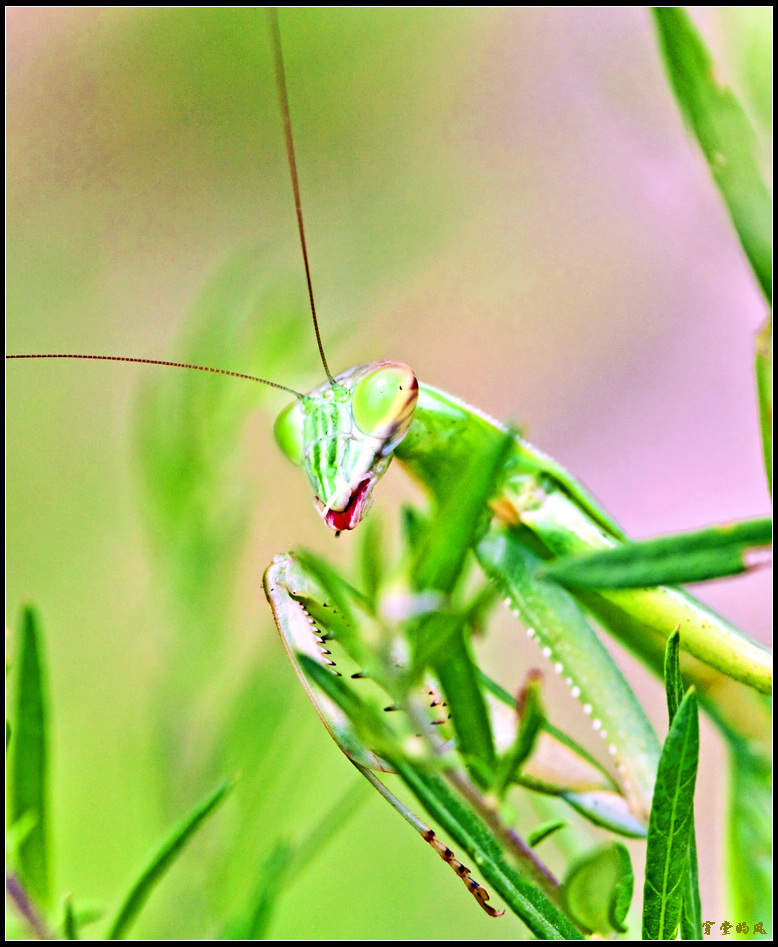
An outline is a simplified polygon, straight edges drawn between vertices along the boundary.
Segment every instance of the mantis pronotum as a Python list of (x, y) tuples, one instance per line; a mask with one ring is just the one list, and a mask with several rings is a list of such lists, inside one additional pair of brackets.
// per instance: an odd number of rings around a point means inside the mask
[[(520, 402), (513, 400), (504, 408), (499, 405), (490, 406), (493, 413), (504, 414), (508, 414), (516, 410), (515, 405)], [(522, 402), (521, 412), (522, 416), (532, 417), (533, 409), (530, 407), (525, 408)], [(263, 370), (259, 364), (257, 364), (257, 371), (259, 374), (263, 374)], [(284, 537), (284, 542), (291, 541), (294, 537), (288, 536), (290, 537)], [(447, 387), (452, 388), (456, 387), (453, 384), (447, 383)], [(481, 330), (478, 333), (479, 337), (484, 334)], [(680, 474), (679, 478), (682, 482), (683, 478)], [(505, 345), (504, 341), (501, 343), (503, 348)], [(62, 383), (60, 380), (59, 384), (62, 388)], [(454, 390), (462, 391), (462, 389), (460, 388)], [(277, 548), (277, 542), (275, 546), (270, 548)], [(287, 380), (286, 377), (280, 379), (283, 380)], [(144, 349), (146, 348), (146, 344), (144, 342)], [(410, 361), (410, 356), (406, 356)], [(414, 364), (416, 364), (416, 360), (414, 358)], [(512, 396), (514, 399), (518, 396)], [(573, 349), (576, 346), (572, 345)], [(654, 529), (659, 528), (655, 526)], [(568, 303), (565, 308), (570, 304)]]

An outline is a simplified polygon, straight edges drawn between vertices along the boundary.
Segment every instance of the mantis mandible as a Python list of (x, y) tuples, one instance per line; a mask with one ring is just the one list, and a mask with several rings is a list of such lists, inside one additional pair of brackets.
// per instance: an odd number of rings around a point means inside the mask
[[(506, 507), (502, 503), (499, 511), (504, 521), (510, 523), (512, 502), (514, 511), (518, 508), (525, 521), (532, 522), (533, 514), (541, 536), (547, 523), (544, 519), (547, 515), (553, 527), (563, 525), (570, 530), (568, 536), (579, 536), (582, 531), (590, 531), (581, 542), (608, 542), (614, 533), (613, 526), (567, 474), (538, 452), (524, 445), (523, 465), (518, 466), (518, 477), (528, 477), (528, 482), (519, 481), (514, 487), (514, 497)], [(421, 387), (420, 410), (406, 439), (398, 448), (397, 458), (406, 462), (428, 485), (433, 492), (440, 492), (447, 473), (441, 457), (455, 467), (459, 461), (454, 452), (455, 442), (446, 444), (439, 438), (439, 417), (446, 412), (460, 413), (462, 424), (479, 426), (483, 421), (487, 429), (500, 430), (475, 411), (455, 399), (440, 395), (432, 389)], [(675, 609), (696, 608), (685, 599), (671, 603), (669, 607)], [(628, 596), (627, 601), (619, 603), (629, 609), (631, 599), (642, 612), (645, 603), (637, 603), (637, 596)], [(748, 659), (744, 654), (742, 664), (736, 667), (749, 676)], [(536, 485), (545, 477), (552, 491)], [(662, 625), (672, 624), (672, 620), (668, 618), (660, 621)], [(705, 650), (711, 645), (707, 640), (702, 643)], [(524, 501), (529, 493), (531, 507)], [(562, 504), (550, 509), (545, 504)], [(725, 634), (729, 631), (725, 625), (720, 625)], [(516, 500), (515, 494), (521, 494), (524, 499)], [(322, 502), (327, 506), (327, 496)]]

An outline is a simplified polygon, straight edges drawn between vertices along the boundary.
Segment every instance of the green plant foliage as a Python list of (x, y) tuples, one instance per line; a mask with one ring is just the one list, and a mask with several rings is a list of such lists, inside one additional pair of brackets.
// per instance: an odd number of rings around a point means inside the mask
[[(692, 826), (690, 831), (688, 860), (684, 874), (684, 898), (680, 929), (682, 939), (702, 939), (702, 922), (696, 838), (693, 811), (692, 813)], [(680, 663), (680, 635), (677, 630), (669, 637), (665, 657), (665, 686), (668, 710), (668, 720), (671, 725), (685, 694), (684, 693)]]
[(73, 906), (72, 897), (66, 897), (64, 904), (64, 915), (62, 927), (64, 939), (75, 940), (81, 939), (80, 934), (78, 920)]
[(19, 624), (15, 711), (11, 731), (9, 778), (9, 820), (14, 841), (13, 863), (20, 882), (24, 886), (38, 908), (45, 909), (50, 901), (49, 804), (49, 753), (48, 684), (43, 654), (42, 634), (35, 609), (28, 607), (22, 611)]
[(747, 117), (734, 94), (722, 85), (717, 76), (713, 59), (685, 10), (679, 7), (655, 7), (653, 11), (671, 84), (681, 111), (698, 140), (733, 222), (744, 250), (767, 300), (771, 303), (772, 287), (772, 204), (755, 156), (756, 139)]
[[(523, 695), (523, 704), (520, 723), (513, 745), (504, 755), (498, 768), (494, 787), (498, 793), (504, 794), (508, 788), (518, 777), (520, 769), (530, 756), (545, 722), (545, 715), (542, 705), (539, 679), (529, 679)], [(532, 846), (552, 832), (553, 828), (536, 837), (537, 841), (528, 843)]]
[(554, 820), (539, 826), (533, 832), (529, 833), (527, 839), (528, 843), (531, 847), (535, 847), (561, 829), (565, 828), (568, 824), (566, 821), (559, 819)]
[(690, 839), (693, 826), (693, 805), (699, 750), (699, 737), (696, 696), (691, 688), (681, 703), (671, 725), (660, 759), (648, 833), (642, 928), (643, 939), (674, 940), (679, 929), (687, 889), (684, 882), (687, 867)]
[(732, 738), (728, 747), (732, 762), (732, 779), (729, 788), (729, 806), (727, 832), (727, 853), (726, 876), (734, 917), (764, 919), (772, 897), (772, 847), (771, 843), (773, 822), (772, 793), (772, 767), (770, 758), (759, 745)]
[(211, 794), (184, 817), (153, 855), (123, 899), (115, 917), (109, 926), (105, 937), (110, 940), (123, 939), (156, 886), (190, 840), (201, 826), (220, 806), (234, 786), (234, 781), (227, 781), (218, 786)]
[(756, 339), (755, 368), (757, 391), (760, 408), (760, 427), (762, 438), (762, 445), (768, 486), (772, 496), (772, 467), (773, 433), (772, 429), (773, 413), (773, 354), (772, 321), (771, 315), (758, 334)]
[[(669, 78), (680, 109), (696, 137), (722, 196), (748, 260), (768, 302), (772, 304), (772, 201), (756, 158), (756, 138), (746, 115), (734, 94), (720, 83), (712, 56), (685, 10), (677, 7), (654, 7), (653, 12)], [(755, 363), (763, 450), (768, 482), (772, 490), (772, 320), (770, 316), (757, 340)]]
[(544, 573), (569, 586), (580, 588), (604, 589), (633, 588), (704, 581), (742, 573), (749, 567), (748, 555), (752, 550), (768, 546), (772, 539), (772, 523), (770, 517), (713, 527), (689, 533), (679, 533), (640, 542), (630, 542), (611, 549), (585, 556), (563, 559), (545, 567)]
[(223, 929), (220, 940), (259, 940), (264, 939), (277, 907), (277, 902), (289, 881), (289, 869), (291, 865), (294, 849), (288, 842), (278, 841), (270, 851), (259, 869), (255, 892), (246, 908)]

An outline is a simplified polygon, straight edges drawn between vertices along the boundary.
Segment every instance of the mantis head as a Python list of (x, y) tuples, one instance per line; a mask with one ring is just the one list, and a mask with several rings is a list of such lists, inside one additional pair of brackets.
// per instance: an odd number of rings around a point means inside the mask
[(372, 505), (372, 488), (388, 468), (394, 450), (408, 433), (418, 398), (418, 382), (411, 369), (401, 362), (377, 361), (350, 369), (336, 377), (334, 385), (327, 382), (285, 408), (278, 417), (274, 426), (275, 437), (284, 454), (294, 463), (304, 468), (315, 495), (314, 503), (323, 521), (335, 531), (354, 529)]

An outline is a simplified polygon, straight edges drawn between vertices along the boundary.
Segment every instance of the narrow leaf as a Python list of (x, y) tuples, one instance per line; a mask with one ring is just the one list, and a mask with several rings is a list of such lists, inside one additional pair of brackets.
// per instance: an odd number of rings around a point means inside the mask
[(741, 573), (749, 567), (748, 555), (752, 550), (769, 545), (772, 538), (772, 523), (769, 517), (726, 525), (719, 525), (688, 533), (679, 533), (639, 542), (631, 542), (584, 556), (566, 557), (545, 567), (542, 573), (572, 587), (603, 589), (625, 589), (703, 581)]
[(127, 893), (106, 935), (106, 939), (114, 940), (123, 938), (138, 915), (154, 888), (197, 830), (224, 800), (235, 784), (235, 780), (226, 780), (202, 802), (198, 805), (184, 818), (163, 843)]
[(521, 538), (513, 532), (493, 529), (477, 548), (478, 559), (487, 575), (495, 580), (500, 591), (531, 636), (536, 637), (563, 674), (569, 676), (575, 687), (575, 695), (592, 711), (595, 706), (600, 728), (617, 749), (615, 761), (631, 784), (647, 814), (659, 755), (659, 742), (641, 706), (610, 655), (600, 642), (578, 603), (568, 591), (556, 582), (537, 577), (542, 561), (521, 544)]
[(728, 900), (733, 918), (765, 920), (771, 917), (773, 888), (772, 879), (773, 858), (772, 853), (773, 815), (772, 766), (770, 747), (760, 746), (757, 741), (729, 737), (732, 778), (729, 794), (727, 845), (727, 878)]
[(299, 550), (295, 555), (301, 571), (305, 573), (320, 590), (322, 597), (317, 601), (315, 597), (293, 596), (302, 602), (316, 623), (334, 633), (347, 650), (356, 643), (354, 634), (356, 623), (354, 613), (354, 606), (368, 607), (368, 603), (363, 594), (348, 583), (322, 558), (307, 550)]
[(534, 848), (560, 830), (568, 826), (568, 822), (562, 819), (555, 819), (543, 824), (529, 833), (527, 839), (529, 845)]
[(759, 403), (760, 427), (764, 462), (768, 486), (772, 497), (773, 414), (773, 354), (772, 321), (771, 315), (757, 335), (755, 351), (755, 371), (757, 392)]
[(71, 896), (67, 895), (63, 907), (63, 922), (62, 926), (64, 939), (79, 940), (79, 927)]
[(487, 509), (487, 503), (497, 490), (504, 463), (515, 442), (515, 431), (509, 430), (498, 440), (491, 439), (484, 443), (481, 451), (473, 451), (470, 464), (460, 470), (432, 521), (423, 541), (416, 546), (412, 578), (417, 589), (421, 591), (430, 589), (446, 593), (451, 592), (462, 570), (466, 555), (473, 546)]
[(386, 549), (383, 533), (383, 524), (379, 515), (375, 512), (360, 525), (361, 542), (359, 564), (360, 569), (359, 574), (361, 585), (370, 606), (373, 611), (379, 589), (381, 577), (386, 571), (385, 553)]
[[(462, 468), (429, 524), (425, 536), (415, 549), (411, 579), (417, 591), (432, 591), (450, 595), (459, 578), (470, 550), (484, 526), (488, 502), (495, 493), (505, 460), (515, 441), (515, 432), (509, 430), (503, 437), (485, 442), (481, 451), (474, 451), (468, 464)], [(495, 755), (492, 732), (477, 672), (471, 655), (465, 627), (466, 616), (448, 614), (443, 610), (419, 618), (413, 625), (414, 671), (422, 673), (427, 659), (434, 669), (443, 690), (457, 734), (460, 752), (483, 773), (492, 771)]]
[(733, 93), (721, 84), (716, 75), (716, 66), (700, 35), (686, 12), (680, 7), (654, 7), (653, 12), (659, 35), (659, 40), (672, 88), (681, 111), (696, 137), (726, 206), (746, 255), (767, 300), (772, 303), (772, 202), (755, 157), (756, 138), (746, 115)]
[(676, 628), (668, 639), (665, 651), (664, 674), (669, 724), (671, 724), (684, 695), (680, 666), (680, 633)]
[(530, 677), (525, 689), (521, 718), (515, 739), (500, 761), (496, 776), (494, 789), (501, 797), (515, 778), (519, 769), (531, 754), (545, 720), (545, 713), (541, 698), (541, 682), (540, 675)]
[(23, 609), (20, 624), (15, 722), (13, 728), (11, 764), (9, 771), (9, 820), (12, 827), (24, 820), (24, 831), (20, 834), (16, 848), (16, 869), (19, 881), (29, 896), (41, 907), (46, 907), (49, 898), (48, 807), (47, 769), (48, 763), (48, 687), (42, 650), (42, 636), (36, 612), (30, 607)]
[(684, 891), (680, 930), (681, 940), (703, 940), (702, 925), (702, 911), (699, 887), (699, 874), (695, 827), (693, 823), (690, 835), (687, 867), (684, 877)]
[(279, 898), (287, 884), (293, 849), (286, 841), (277, 841), (261, 864), (256, 884), (249, 908), (225, 926), (219, 939), (244, 941), (265, 939)]
[(421, 540), (428, 525), (428, 518), (418, 509), (405, 503), (401, 508), (400, 514), (401, 522), (401, 529), (404, 546), (412, 549), (416, 547)]
[(421, 628), (420, 635), (432, 642), (446, 642), (445, 650), (437, 647), (432, 667), (440, 683), (457, 737), (459, 751), (468, 762), (474, 762), (479, 772), (490, 776), (494, 765), (495, 754), (492, 730), (480, 681), (468, 639), (465, 616), (437, 612), (420, 619)]
[(527, 926), (538, 939), (582, 939), (580, 933), (549, 899), (546, 895), (520, 874), (505, 860), (498, 845), (484, 824), (474, 813), (468, 810), (442, 779), (427, 774), (403, 761), (392, 761), (402, 779), (414, 793), (427, 811), (468, 854), (475, 862), (488, 885), (492, 886), (509, 907)]
[(643, 939), (674, 940), (679, 927), (684, 897), (684, 874), (688, 856), (699, 749), (697, 703), (694, 689), (690, 688), (678, 709), (665, 742), (659, 764), (648, 833), (643, 912)]
[[(692, 821), (689, 837), (688, 858), (684, 878), (683, 909), (681, 919), (681, 937), (685, 940), (702, 940), (702, 921), (694, 815), (692, 811), (691, 817)], [(684, 695), (680, 664), (680, 635), (677, 628), (668, 639), (665, 655), (664, 672), (669, 724), (673, 722)]]

